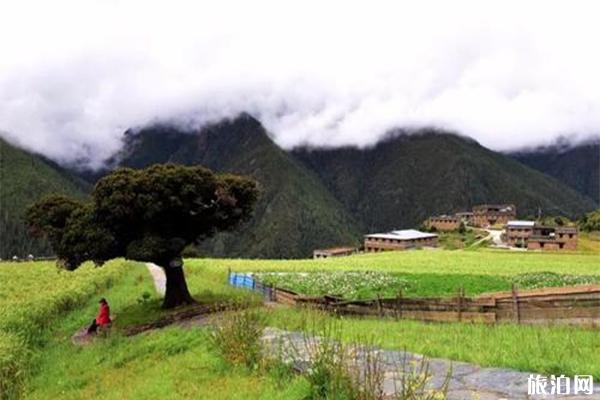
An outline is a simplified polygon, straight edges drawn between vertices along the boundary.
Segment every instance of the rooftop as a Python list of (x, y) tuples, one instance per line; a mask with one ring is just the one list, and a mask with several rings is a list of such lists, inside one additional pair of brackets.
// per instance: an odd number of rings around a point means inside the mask
[(532, 227), (535, 225), (535, 221), (519, 220), (511, 220), (513, 221), (508, 221), (507, 225), (508, 227), (512, 226), (527, 227)]
[(405, 230), (396, 230), (386, 233), (380, 233), (365, 235), (366, 238), (394, 239), (397, 240), (409, 240), (430, 238), (434, 238), (439, 235), (419, 231), (412, 229), (407, 229)]
[(435, 215), (430, 217), (430, 219), (450, 219), (455, 220), (459, 218), (455, 215), (448, 215), (444, 214), (442, 215)]

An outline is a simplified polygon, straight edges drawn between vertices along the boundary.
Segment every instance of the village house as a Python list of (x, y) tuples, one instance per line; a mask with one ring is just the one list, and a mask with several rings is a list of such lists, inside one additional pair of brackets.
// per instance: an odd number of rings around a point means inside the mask
[(531, 250), (575, 250), (577, 246), (578, 232), (576, 227), (558, 226), (549, 226), (539, 225), (532, 221), (509, 221), (506, 226), (504, 235), (504, 239), (509, 246), (516, 247), (522, 247)]
[(376, 252), (392, 250), (404, 250), (413, 248), (430, 247), (437, 247), (438, 235), (411, 229), (405, 230), (396, 230), (386, 233), (380, 233), (365, 235), (364, 240), (364, 248), (365, 252)]
[(558, 226), (541, 226), (535, 225), (533, 229), (533, 233), (529, 239), (526, 247), (530, 250), (576, 250), (577, 248), (578, 232), (576, 227)]
[(435, 230), (442, 231), (451, 231), (456, 230), (460, 227), (461, 219), (456, 216), (442, 215), (439, 216), (432, 216), (425, 222), (425, 226), (429, 229), (435, 228)]
[(484, 204), (473, 207), (473, 225), (477, 227), (487, 227), (495, 225), (506, 225), (511, 220), (516, 219), (516, 206), (512, 204)]
[(356, 253), (358, 248), (352, 247), (336, 247), (334, 248), (322, 249), (318, 249), (313, 251), (313, 257), (314, 259), (334, 257), (348, 256)]
[(529, 239), (533, 234), (533, 230), (535, 223), (534, 221), (526, 221), (512, 220), (507, 223), (505, 227), (505, 231), (503, 236), (503, 240), (511, 247), (519, 247), (526, 248)]

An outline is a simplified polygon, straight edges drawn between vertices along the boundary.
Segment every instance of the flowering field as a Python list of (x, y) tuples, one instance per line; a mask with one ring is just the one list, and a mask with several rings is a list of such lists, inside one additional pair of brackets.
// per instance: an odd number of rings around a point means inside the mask
[(405, 290), (408, 283), (405, 279), (393, 274), (371, 271), (337, 271), (333, 272), (291, 273), (263, 273), (257, 274), (257, 278), (262, 282), (308, 295), (320, 295), (329, 294), (351, 299), (371, 299), (379, 295), (383, 297), (395, 297), (400, 290)]
[(348, 299), (374, 299), (378, 296), (385, 298), (395, 297), (401, 290), (404, 297), (442, 297), (455, 296), (460, 288), (464, 289), (468, 296), (475, 296), (486, 292), (503, 291), (510, 290), (513, 284), (522, 289), (528, 289), (600, 283), (600, 275), (588, 275), (560, 274), (549, 272), (526, 273), (509, 277), (503, 276), (458, 274), (396, 274), (372, 271), (322, 271), (318, 272), (268, 272), (255, 274), (258, 280), (271, 285), (307, 295), (334, 295)]

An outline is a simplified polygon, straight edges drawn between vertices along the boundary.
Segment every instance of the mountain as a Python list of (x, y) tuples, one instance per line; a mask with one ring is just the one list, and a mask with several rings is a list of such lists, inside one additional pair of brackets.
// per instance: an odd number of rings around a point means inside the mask
[(204, 253), (216, 256), (276, 258), (294, 258), (310, 256), (314, 248), (346, 244), (359, 244), (361, 230), (344, 208), (329, 192), (316, 175), (275, 144), (259, 122), (246, 113), (237, 118), (210, 125), (197, 132), (186, 132), (173, 127), (159, 125), (126, 134), (124, 150), (116, 157), (120, 165), (139, 168), (156, 163), (172, 162), (190, 165), (199, 164), (220, 172), (230, 172), (253, 176), (258, 181), (262, 192), (253, 219), (238, 232), (218, 235), (202, 244), (201, 249)]
[(0, 138), (0, 258), (8, 258), (14, 255), (24, 257), (29, 254), (40, 256), (53, 254), (46, 240), (30, 238), (22, 219), (26, 207), (44, 195), (50, 193), (62, 193), (78, 197), (83, 197), (90, 186), (77, 178), (76, 178), (53, 162), (14, 146)]
[(432, 214), (447, 213), (469, 209), (475, 204), (488, 203), (513, 203), (517, 205), (518, 214), (523, 217), (536, 214), (539, 206), (545, 214), (559, 214), (569, 216), (577, 216), (594, 208), (593, 202), (565, 185), (506, 156), (485, 148), (474, 141), (457, 135), (433, 130), (425, 130), (409, 134), (397, 132), (371, 148), (359, 149), (350, 147), (331, 149), (298, 148), (293, 151), (293, 156), (321, 177), (322, 181), (366, 231), (377, 231), (415, 226)]
[(508, 154), (513, 158), (530, 167), (554, 177), (563, 183), (594, 200), (596, 204), (600, 204), (600, 137), (574, 146), (559, 142), (553, 145), (521, 150)]
[[(539, 208), (547, 215), (558, 214), (573, 218), (595, 208), (593, 201), (558, 181), (507, 156), (487, 149), (470, 139), (446, 132), (426, 130), (411, 134), (395, 132), (373, 147), (362, 149), (348, 147), (332, 149), (299, 148), (288, 152), (277, 146), (260, 123), (249, 115), (243, 114), (237, 118), (223, 121), (192, 131), (165, 124), (160, 124), (125, 133), (123, 150), (110, 161), (110, 165), (140, 168), (157, 163), (172, 162), (190, 165), (204, 165), (216, 171), (238, 173), (254, 177), (262, 188), (253, 219), (237, 232), (221, 234), (201, 244), (200, 249), (204, 255), (235, 257), (288, 258), (306, 257), (316, 248), (339, 245), (359, 245), (363, 233), (417, 226), (430, 215), (465, 210), (479, 203), (516, 203), (520, 217), (536, 214)], [(54, 163), (0, 141), (1, 214), (2, 257), (28, 254), (50, 254), (46, 243), (28, 240), (21, 218), (27, 205), (47, 192), (60, 192), (83, 197), (90, 187)], [(79, 172), (92, 183), (110, 170)]]

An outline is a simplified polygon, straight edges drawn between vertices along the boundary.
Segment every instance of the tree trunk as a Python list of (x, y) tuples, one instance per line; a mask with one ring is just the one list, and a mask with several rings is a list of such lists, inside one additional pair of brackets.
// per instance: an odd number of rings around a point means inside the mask
[(196, 303), (189, 292), (186, 281), (183, 269), (183, 265), (180, 261), (178, 266), (174, 266), (173, 261), (163, 268), (165, 272), (166, 280), (166, 291), (162, 307), (168, 309), (184, 305), (188, 305)]

